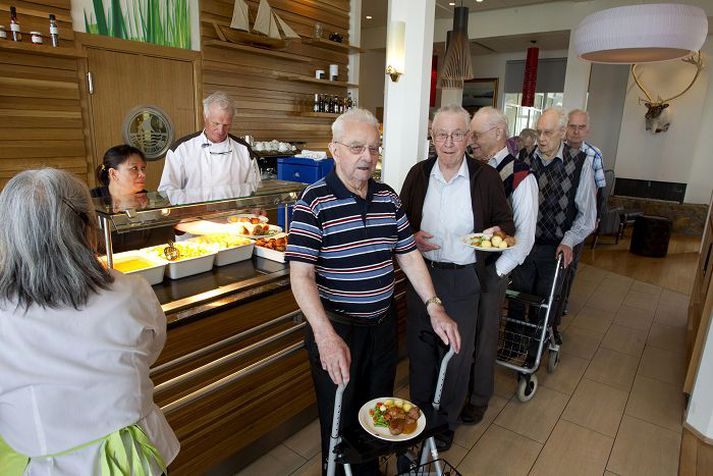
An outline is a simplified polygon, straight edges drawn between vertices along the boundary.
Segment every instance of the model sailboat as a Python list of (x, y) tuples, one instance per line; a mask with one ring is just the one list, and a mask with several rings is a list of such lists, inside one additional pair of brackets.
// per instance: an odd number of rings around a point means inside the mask
[(235, 0), (230, 28), (214, 23), (216, 32), (221, 40), (237, 43), (248, 43), (259, 46), (278, 49), (285, 48), (291, 39), (299, 39), (300, 37), (270, 6), (267, 0), (260, 0), (256, 17), (251, 31), (249, 23), (249, 12), (248, 5), (245, 0)]

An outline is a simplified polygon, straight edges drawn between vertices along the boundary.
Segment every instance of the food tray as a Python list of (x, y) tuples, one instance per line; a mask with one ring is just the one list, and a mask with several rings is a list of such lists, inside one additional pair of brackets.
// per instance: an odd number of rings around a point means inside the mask
[(250, 259), (253, 253), (253, 250), (255, 246), (254, 242), (250, 243), (251, 244), (217, 250), (218, 251), (215, 257), (215, 266), (223, 266)]
[[(144, 259), (154, 264), (152, 266), (131, 271), (120, 271), (124, 274), (129, 275), (137, 275), (142, 277), (147, 280), (151, 286), (162, 282), (163, 280), (166, 263), (152, 256), (147, 256), (144, 254), (137, 251), (126, 251), (128, 252), (117, 253), (113, 254), (113, 264), (115, 268), (118, 265), (123, 261), (127, 261), (134, 258)], [(106, 264), (106, 257), (103, 255), (100, 259)]]
[(149, 250), (153, 249), (158, 247), (145, 248), (140, 251), (153, 259), (163, 261), (166, 265), (166, 269), (165, 274), (171, 279), (179, 279), (209, 271), (212, 269), (216, 252), (211, 250), (207, 254), (195, 257), (182, 259), (175, 261), (169, 261), (163, 258), (153, 255)]
[(281, 263), (285, 263), (285, 253), (267, 248), (262, 247), (258, 246), (254, 246), (254, 254), (257, 256)]

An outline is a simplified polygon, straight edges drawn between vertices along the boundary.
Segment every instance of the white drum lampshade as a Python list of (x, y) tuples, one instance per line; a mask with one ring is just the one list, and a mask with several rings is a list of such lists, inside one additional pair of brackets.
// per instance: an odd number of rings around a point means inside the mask
[(593, 13), (583, 19), (574, 31), (574, 43), (576, 54), (582, 59), (599, 63), (641, 63), (671, 60), (681, 58), (699, 50), (704, 44), (708, 30), (708, 21), (704, 10), (696, 6), (677, 4), (641, 4), (608, 9)]

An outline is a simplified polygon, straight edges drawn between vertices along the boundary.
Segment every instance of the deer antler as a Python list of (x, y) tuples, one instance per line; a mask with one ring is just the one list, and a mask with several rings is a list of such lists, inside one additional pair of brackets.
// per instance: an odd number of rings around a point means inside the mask
[(636, 84), (646, 97), (648, 101), (653, 104), (665, 104), (681, 96), (691, 89), (691, 88), (697, 79), (703, 67), (703, 59), (700, 51), (680, 60), (682, 61), (696, 66), (696, 72), (691, 81), (685, 89), (679, 93), (667, 99), (661, 99), (654, 101), (651, 94), (645, 89), (636, 73), (638, 64), (633, 64), (631, 69), (632, 71), (632, 76)]

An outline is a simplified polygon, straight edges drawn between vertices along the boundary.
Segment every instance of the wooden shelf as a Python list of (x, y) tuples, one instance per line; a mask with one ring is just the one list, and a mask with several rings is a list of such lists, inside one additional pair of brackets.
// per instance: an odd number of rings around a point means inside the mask
[(314, 60), (311, 58), (281, 51), (277, 51), (265, 48), (254, 47), (247, 45), (233, 43), (217, 40), (205, 40), (203, 43), (204, 46), (211, 46), (242, 51), (269, 56), (299, 62), (308, 63)]
[(337, 51), (341, 51), (351, 53), (361, 53), (365, 51), (358, 47), (333, 41), (320, 38), (303, 38), (302, 43), (304, 44), (316, 46)]
[(276, 77), (279, 79), (283, 79), (291, 81), (301, 82), (314, 84), (318, 84), (326, 86), (340, 87), (353, 88), (358, 88), (358, 85), (344, 81), (332, 81), (324, 79), (319, 79), (308, 76), (299, 75), (295, 74), (278, 74)]
[[(14, 42), (10, 40), (0, 40), (0, 50), (13, 51), (36, 55), (73, 58), (79, 58), (86, 57), (86, 54), (77, 48), (55, 47), (46, 44), (38, 45), (30, 43), (28, 35), (26, 42)], [(8, 30), (8, 36), (10, 33)]]
[(309, 111), (298, 112), (294, 113), (294, 115), (306, 117), (335, 119), (340, 116), (340, 114), (332, 113), (315, 112)]

